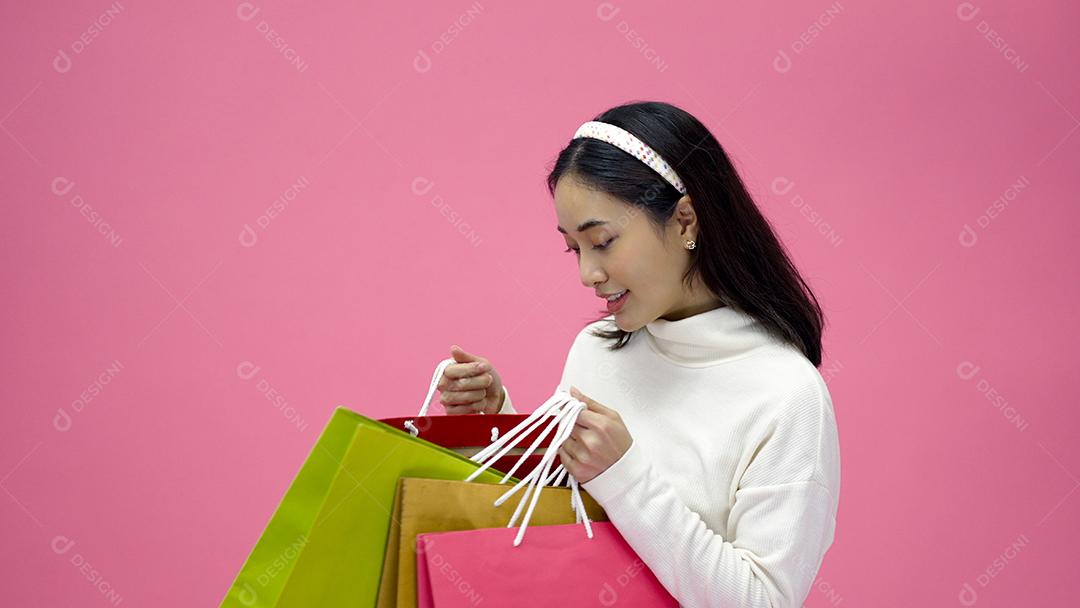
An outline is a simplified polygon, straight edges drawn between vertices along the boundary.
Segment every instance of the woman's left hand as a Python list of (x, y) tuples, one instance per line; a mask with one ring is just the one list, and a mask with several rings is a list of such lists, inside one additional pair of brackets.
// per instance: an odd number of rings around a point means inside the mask
[(580, 412), (574, 428), (569, 437), (559, 450), (558, 454), (567, 471), (581, 484), (589, 481), (604, 471), (621, 458), (629, 448), (633, 440), (628, 430), (617, 412), (597, 402), (582, 393), (572, 386), (570, 392), (573, 397), (586, 404), (587, 408)]

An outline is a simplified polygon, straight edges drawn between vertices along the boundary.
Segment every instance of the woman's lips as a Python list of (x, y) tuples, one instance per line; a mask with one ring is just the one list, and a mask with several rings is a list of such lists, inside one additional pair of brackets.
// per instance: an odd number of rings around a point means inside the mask
[(626, 290), (616, 301), (607, 301), (607, 309), (609, 313), (614, 314), (620, 311), (623, 307), (630, 294), (629, 290)]

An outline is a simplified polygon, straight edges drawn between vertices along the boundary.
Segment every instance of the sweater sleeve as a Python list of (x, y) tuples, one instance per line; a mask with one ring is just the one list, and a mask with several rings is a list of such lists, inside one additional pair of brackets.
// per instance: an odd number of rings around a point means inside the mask
[(697, 513), (690, 510), (653, 463), (654, 456), (635, 439), (621, 459), (581, 486), (602, 506), (617, 529), (661, 583), (685, 607), (799, 607), (806, 599), (825, 552), (833, 541), (839, 484), (838, 446), (830, 408), (802, 406), (798, 415), (788, 415), (771, 425), (763, 440), (753, 447), (754, 455), (741, 478), (727, 523), (726, 538), (710, 529)]
[(505, 395), (503, 404), (501, 408), (497, 413), (500, 414), (517, 414), (516, 410), (513, 408), (509, 392), (506, 386), (504, 384), (503, 389)]

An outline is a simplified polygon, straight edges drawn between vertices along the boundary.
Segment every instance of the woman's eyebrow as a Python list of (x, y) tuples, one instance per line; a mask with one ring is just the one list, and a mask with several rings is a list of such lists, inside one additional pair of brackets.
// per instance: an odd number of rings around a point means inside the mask
[[(607, 224), (608, 222), (603, 220), (595, 219), (589, 219), (578, 226), (576, 231), (581, 232), (597, 226)], [(567, 231), (560, 226), (557, 226), (557, 230), (563, 234), (567, 234)]]

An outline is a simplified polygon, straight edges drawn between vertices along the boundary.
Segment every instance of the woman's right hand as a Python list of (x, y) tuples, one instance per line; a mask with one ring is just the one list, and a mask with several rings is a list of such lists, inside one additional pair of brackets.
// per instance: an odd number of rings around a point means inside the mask
[(451, 345), (451, 354), (455, 362), (446, 367), (437, 386), (440, 392), (440, 401), (449, 415), (470, 414), (476, 413), (495, 414), (501, 409), (504, 401), (504, 392), (501, 378), (488, 359), (468, 353), (456, 345)]

